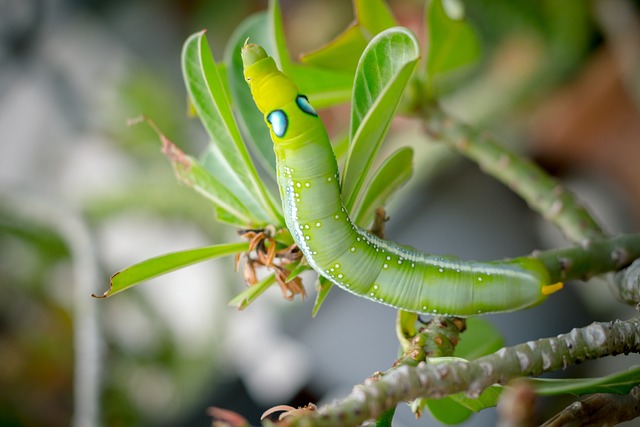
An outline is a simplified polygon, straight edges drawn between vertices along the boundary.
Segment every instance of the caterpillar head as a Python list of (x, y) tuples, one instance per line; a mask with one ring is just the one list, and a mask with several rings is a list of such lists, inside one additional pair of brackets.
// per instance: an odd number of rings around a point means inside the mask
[(242, 49), (241, 53), (244, 69), (244, 76), (250, 87), (252, 95), (260, 111), (265, 115), (273, 111), (281, 108), (288, 103), (296, 99), (298, 90), (294, 83), (283, 74), (277, 67), (273, 58), (269, 57), (265, 51), (261, 46), (251, 43), (245, 43)]

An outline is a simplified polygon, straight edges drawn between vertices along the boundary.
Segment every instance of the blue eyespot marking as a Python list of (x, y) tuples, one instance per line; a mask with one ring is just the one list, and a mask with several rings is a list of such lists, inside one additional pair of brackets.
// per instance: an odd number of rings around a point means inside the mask
[(267, 120), (271, 125), (273, 132), (277, 137), (282, 138), (285, 134), (288, 128), (288, 120), (287, 116), (283, 110), (274, 110), (267, 115)]
[(316, 111), (311, 105), (308, 100), (308, 98), (304, 95), (298, 95), (296, 98), (296, 103), (300, 109), (304, 112), (313, 116), (318, 116), (317, 112)]

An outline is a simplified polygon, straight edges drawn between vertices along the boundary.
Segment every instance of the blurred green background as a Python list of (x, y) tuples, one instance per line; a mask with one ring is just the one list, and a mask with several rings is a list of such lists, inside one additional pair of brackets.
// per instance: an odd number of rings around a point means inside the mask
[[(0, 426), (122, 426), (209, 425), (205, 409), (212, 404), (238, 411), (255, 424), (262, 410), (278, 403), (300, 405), (341, 394), (367, 376), (390, 365), (396, 354), (393, 310), (335, 291), (314, 321), (310, 317), (312, 301), (286, 303), (276, 288), (244, 313), (225, 305), (243, 286), (230, 258), (173, 273), (108, 300), (93, 300), (88, 295), (105, 291), (111, 274), (135, 262), (170, 251), (228, 241), (235, 231), (215, 223), (211, 204), (177, 183), (155, 136), (146, 126), (127, 127), (127, 119), (145, 113), (186, 152), (198, 154), (207, 142), (199, 123), (188, 118), (179, 60), (182, 41), (204, 27), (215, 57), (221, 58), (227, 38), (245, 17), (267, 6), (265, 1), (237, 0), (142, 1), (0, 0)], [(640, 212), (640, 28), (637, 1), (464, 1), (483, 42), (483, 59), (443, 101), (449, 110), (467, 121), (490, 128), (517, 149), (531, 153), (545, 168), (563, 179), (590, 204), (612, 233), (637, 229)], [(466, 161), (449, 161), (435, 173), (418, 169), (418, 180), (392, 208), (388, 237), (427, 250), (478, 259), (499, 258), (563, 243), (516, 198)], [(573, 287), (549, 305), (518, 314), (493, 316), (511, 343), (559, 333), (591, 321), (631, 316), (633, 311), (616, 303), (601, 286)], [(337, 35), (353, 18), (350, 0), (282, 0), (290, 50), (295, 53), (315, 48)], [(388, 2), (401, 23), (422, 34), (422, 1), (399, 0)], [(389, 137), (426, 145), (415, 123), (399, 121)], [(469, 425), (494, 425), (489, 411), (470, 421)], [(340, 127), (344, 110), (336, 110), (327, 124)], [(592, 372), (605, 372), (616, 367), (592, 367)], [(413, 423), (409, 414), (399, 422)]]

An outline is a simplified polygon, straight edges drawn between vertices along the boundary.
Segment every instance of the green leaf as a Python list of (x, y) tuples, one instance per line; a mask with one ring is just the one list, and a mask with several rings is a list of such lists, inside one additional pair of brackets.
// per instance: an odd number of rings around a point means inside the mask
[(432, 0), (426, 9), (429, 46), (426, 58), (426, 67), (427, 75), (432, 78), (436, 76), (472, 63), (477, 60), (480, 55), (480, 45), (478, 37), (473, 28), (464, 19), (464, 5), (457, 0)]
[(126, 268), (118, 272), (111, 277), (109, 290), (101, 296), (93, 295), (91, 296), (103, 298), (111, 296), (123, 291), (139, 283), (184, 267), (197, 263), (219, 257), (247, 251), (249, 247), (249, 242), (240, 242), (236, 243), (230, 243), (192, 249), (170, 253), (151, 258)]
[(151, 120), (147, 119), (148, 122), (156, 132), (162, 141), (162, 150), (171, 163), (178, 180), (210, 200), (216, 205), (216, 211), (220, 221), (242, 226), (246, 226), (254, 221), (252, 215), (238, 199), (228, 184), (220, 181), (195, 159), (185, 154), (162, 133)]
[(602, 377), (594, 378), (562, 379), (546, 379), (538, 378), (530, 380), (538, 394), (544, 395), (571, 394), (579, 395), (597, 393), (627, 394), (634, 387), (640, 383), (640, 365), (636, 365), (625, 371)]
[(286, 46), (281, 11), (277, 0), (270, 0), (269, 7), (269, 17), (271, 24), (271, 46), (275, 46), (275, 51), (269, 53), (279, 63), (284, 74), (294, 81), (302, 93), (308, 96), (311, 103), (317, 108), (323, 108), (348, 101), (351, 95), (352, 79), (352, 73), (331, 70), (295, 63), (291, 60)]
[(458, 424), (468, 419), (472, 412), (478, 412), (487, 408), (496, 406), (500, 397), (503, 387), (499, 386), (491, 386), (483, 391), (478, 398), (469, 398), (463, 393), (458, 393), (439, 399), (420, 399), (414, 403), (412, 408), (414, 412), (425, 406), (429, 409), (433, 416), (440, 421), (447, 424)]
[(477, 412), (487, 408), (496, 406), (500, 397), (503, 387), (499, 386), (491, 386), (483, 391), (478, 398), (473, 399), (466, 396), (465, 393), (457, 393), (449, 396), (452, 400), (466, 409)]
[(184, 45), (182, 55), (182, 67), (185, 84), (197, 113), (214, 144), (210, 144), (209, 149), (215, 151), (212, 155), (204, 157), (207, 163), (214, 161), (209, 170), (220, 182), (233, 188), (234, 194), (246, 207), (253, 217), (252, 226), (284, 223), (279, 206), (273, 199), (262, 184), (244, 144), (230, 107), (230, 101), (225, 82), (221, 77), (211, 54), (204, 32), (199, 32), (189, 37)]
[(315, 317), (320, 307), (326, 298), (329, 292), (333, 286), (332, 282), (322, 276), (318, 276), (317, 283), (316, 281), (316, 286), (318, 290), (316, 298), (312, 312), (312, 317)]
[(270, 287), (276, 281), (275, 272), (262, 279), (262, 280), (248, 288), (229, 301), (228, 306), (235, 306), (239, 310), (244, 310)]
[(300, 59), (303, 63), (323, 68), (327, 68), (340, 71), (344, 71), (353, 74), (357, 68), (358, 60), (371, 38), (383, 31), (397, 25), (391, 12), (383, 0), (354, 0), (355, 21), (333, 40), (317, 50), (302, 55)]
[(358, 60), (370, 40), (363, 31), (367, 31), (357, 22), (352, 24), (334, 39), (317, 50), (303, 54), (299, 59), (305, 64), (312, 65), (333, 70), (348, 72), (354, 74), (357, 67)]
[(293, 270), (291, 270), (290, 274), (287, 276), (286, 281), (288, 282), (292, 280), (296, 277), (298, 276), (305, 271), (312, 270), (312, 267), (305, 263), (300, 262), (299, 261), (297, 265), (291, 264), (287, 264), (287, 269), (291, 268), (291, 266), (294, 266)]
[(408, 181), (412, 173), (413, 150), (409, 147), (404, 147), (399, 149), (389, 156), (374, 174), (369, 184), (361, 197), (362, 201), (356, 210), (351, 213), (355, 223), (363, 227), (368, 226), (373, 220), (375, 213), (376, 207), (384, 207), (389, 197)]
[(271, 178), (275, 178), (276, 161), (273, 146), (268, 128), (265, 124), (263, 115), (257, 108), (253, 99), (248, 85), (243, 77), (243, 66), (240, 51), (247, 38), (259, 42), (269, 52), (275, 51), (274, 47), (270, 45), (269, 22), (267, 12), (259, 12), (245, 19), (233, 33), (225, 48), (224, 61), (229, 71), (227, 76), (234, 107), (238, 121), (245, 134), (249, 136), (249, 140), (255, 148), (255, 154)]
[(391, 12), (383, 0), (354, 0), (355, 6), (355, 13), (360, 24), (364, 28), (370, 33), (372, 37), (383, 31), (396, 25), (397, 25), (396, 21)]
[(396, 408), (395, 407), (386, 411), (377, 419), (376, 420), (375, 427), (392, 427), (392, 423)]
[(333, 138), (332, 144), (332, 148), (339, 165), (342, 159), (343, 161), (348, 149), (349, 143), (349, 138), (347, 134), (346, 134)]
[(173, 163), (175, 173), (179, 180), (213, 202), (216, 206), (217, 218), (222, 222), (244, 227), (255, 223), (256, 221), (251, 212), (238, 200), (233, 191), (233, 185), (228, 185), (231, 183), (224, 183), (215, 178), (208, 169), (201, 164), (194, 158), (185, 155), (178, 162), (174, 159), (170, 159)]
[(361, 188), (378, 152), (405, 88), (419, 58), (419, 47), (415, 37), (407, 28), (395, 27), (378, 34), (366, 48), (359, 62), (354, 84), (350, 132), (350, 144), (344, 169), (342, 190), (343, 200), (348, 211), (352, 211)]
[(449, 397), (438, 399), (429, 399), (424, 402), (434, 418), (443, 423), (452, 425), (460, 423), (466, 420), (472, 415), (472, 411), (461, 405)]
[(477, 317), (472, 317), (467, 319), (467, 328), (465, 332), (460, 335), (460, 341), (456, 347), (455, 352), (456, 356), (468, 360), (472, 360), (492, 353), (498, 350), (504, 346), (504, 340), (502, 335), (492, 323), (485, 319)]

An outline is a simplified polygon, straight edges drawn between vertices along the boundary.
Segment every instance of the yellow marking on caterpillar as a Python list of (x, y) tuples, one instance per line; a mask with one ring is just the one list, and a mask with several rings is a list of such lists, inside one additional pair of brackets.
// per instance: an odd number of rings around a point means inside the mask
[(562, 289), (563, 288), (563, 284), (562, 282), (558, 282), (558, 283), (543, 286), (541, 289), (542, 294), (546, 296), (556, 292)]

